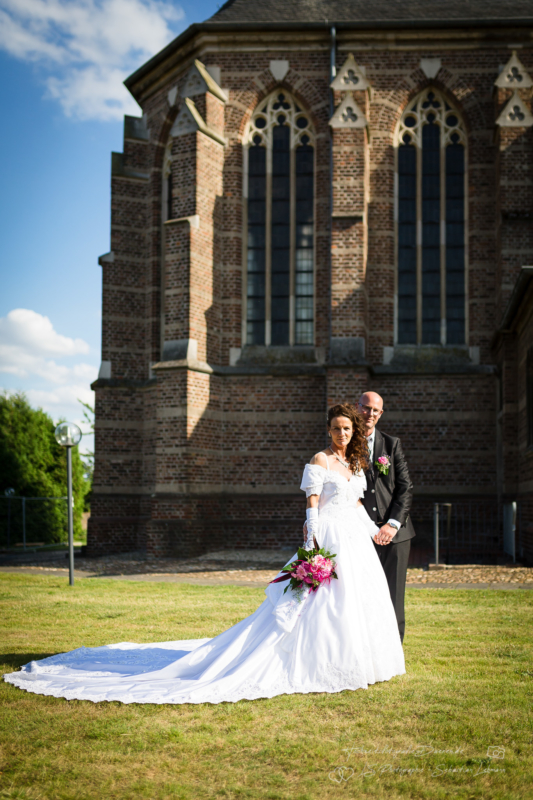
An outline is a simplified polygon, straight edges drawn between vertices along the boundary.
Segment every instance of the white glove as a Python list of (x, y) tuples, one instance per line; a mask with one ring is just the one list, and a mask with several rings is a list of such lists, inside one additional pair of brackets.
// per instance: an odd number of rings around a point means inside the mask
[(313, 538), (316, 534), (318, 530), (318, 508), (309, 508), (306, 510), (307, 524), (307, 537), (305, 547), (308, 551), (314, 548), (314, 543)]

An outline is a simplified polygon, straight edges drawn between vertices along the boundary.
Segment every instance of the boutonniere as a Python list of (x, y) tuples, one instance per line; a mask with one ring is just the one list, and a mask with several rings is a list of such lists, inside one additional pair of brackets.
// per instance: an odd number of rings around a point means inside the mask
[(390, 458), (386, 455), (384, 455), (379, 457), (375, 464), (381, 474), (388, 475), (391, 464)]

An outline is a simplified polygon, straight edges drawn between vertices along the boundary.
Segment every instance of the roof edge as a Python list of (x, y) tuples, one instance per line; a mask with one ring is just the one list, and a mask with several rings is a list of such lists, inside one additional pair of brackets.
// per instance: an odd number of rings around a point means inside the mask
[(438, 28), (455, 29), (475, 27), (479, 28), (526, 27), (533, 27), (533, 16), (530, 17), (475, 19), (394, 20), (356, 21), (345, 21), (325, 20), (321, 22), (267, 22), (263, 23), (251, 22), (236, 23), (232, 22), (214, 22), (210, 20), (202, 23), (193, 23), (166, 46), (124, 80), (124, 84), (133, 95), (133, 86), (161, 63), (177, 49), (185, 44), (199, 32), (244, 32), (256, 30), (267, 31), (322, 30), (327, 31), (333, 26), (338, 30), (364, 30), (396, 28), (404, 30), (409, 28), (422, 29)]

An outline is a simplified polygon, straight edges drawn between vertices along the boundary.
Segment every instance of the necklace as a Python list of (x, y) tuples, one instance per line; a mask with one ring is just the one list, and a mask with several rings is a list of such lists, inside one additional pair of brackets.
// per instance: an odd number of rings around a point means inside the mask
[(350, 469), (350, 463), (343, 460), (332, 450), (331, 446), (329, 446), (329, 448), (333, 456), (338, 460), (340, 464), (344, 466), (345, 468)]

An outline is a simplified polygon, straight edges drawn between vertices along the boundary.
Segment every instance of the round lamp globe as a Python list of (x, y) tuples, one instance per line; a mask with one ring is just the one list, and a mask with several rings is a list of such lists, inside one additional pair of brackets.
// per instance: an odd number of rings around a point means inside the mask
[(56, 427), (54, 435), (58, 444), (64, 447), (70, 447), (78, 445), (82, 437), (82, 433), (80, 428), (76, 424), (68, 422), (62, 422)]

